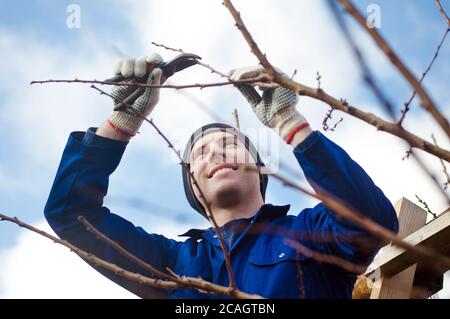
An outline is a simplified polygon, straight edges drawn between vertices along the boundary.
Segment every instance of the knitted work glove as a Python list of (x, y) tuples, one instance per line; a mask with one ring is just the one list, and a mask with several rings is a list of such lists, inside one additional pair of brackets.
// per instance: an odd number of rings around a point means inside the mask
[[(251, 84), (240, 84), (236, 86), (250, 104), (257, 117), (264, 125), (273, 129), (288, 143), (290, 143), (295, 134), (301, 130), (305, 133), (303, 140), (312, 132), (306, 119), (299, 113), (295, 107), (298, 101), (298, 96), (294, 91), (281, 87), (269, 89), (263, 89), (262, 97)], [(228, 75), (231, 80), (235, 81), (259, 76), (264, 72), (264, 68), (259, 65), (257, 66), (246, 67), (230, 71)], [(285, 74), (277, 70), (281, 75), (286, 76)]]
[[(130, 97), (135, 91), (140, 89), (143, 92), (133, 101), (127, 101), (127, 104), (131, 106), (134, 111), (127, 109), (112, 112), (107, 122), (116, 130), (126, 135), (134, 136), (141, 126), (143, 119), (135, 114), (137, 113), (145, 117), (149, 115), (156, 105), (159, 99), (159, 93), (160, 89), (156, 88), (145, 88), (145, 89), (129, 86), (114, 86), (111, 93), (114, 99), (114, 104), (116, 105)], [(114, 72), (117, 75), (121, 74), (127, 79), (123, 82), (134, 83), (144, 83), (156, 85), (160, 85), (162, 72), (161, 68), (155, 68), (148, 74), (150, 64), (158, 64), (163, 61), (161, 56), (157, 54), (152, 54), (149, 56), (136, 59), (128, 59), (120, 61), (116, 66)]]

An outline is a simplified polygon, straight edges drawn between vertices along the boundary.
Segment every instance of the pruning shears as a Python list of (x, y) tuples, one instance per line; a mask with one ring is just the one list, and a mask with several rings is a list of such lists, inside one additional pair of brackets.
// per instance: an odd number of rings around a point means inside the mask
[[(163, 73), (162, 74), (161, 83), (168, 79), (171, 76), (177, 72), (192, 66), (196, 64), (201, 57), (197, 55), (189, 53), (182, 53), (171, 60), (167, 62), (162, 62), (156, 65), (152, 64), (148, 64), (149, 71), (152, 69), (157, 67), (162, 69)], [(127, 79), (120, 74), (104, 81), (111, 82), (119, 82)]]
[[(197, 55), (189, 53), (182, 53), (171, 60), (167, 62), (163, 62), (156, 65), (152, 64), (148, 64), (148, 72), (150, 72), (157, 67), (162, 69), (161, 83), (163, 83), (170, 77), (176, 73), (194, 65), (197, 64), (201, 57)], [(142, 93), (146, 89), (142, 88), (139, 88), (124, 101), (126, 103), (133, 103)], [(127, 79), (120, 74), (108, 79), (104, 82), (121, 82)], [(114, 107), (114, 110), (125, 110), (126, 106), (124, 103), (120, 102)]]

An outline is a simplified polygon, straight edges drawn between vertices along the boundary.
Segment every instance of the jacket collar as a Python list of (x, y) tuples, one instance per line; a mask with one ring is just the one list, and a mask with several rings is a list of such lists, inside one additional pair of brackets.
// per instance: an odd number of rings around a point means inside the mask
[[(286, 205), (280, 206), (269, 204), (264, 204), (254, 216), (252, 223), (253, 224), (259, 221), (268, 220), (273, 220), (286, 215), (290, 208), (290, 205)], [(206, 229), (191, 229), (185, 233), (177, 236), (182, 237), (189, 237), (196, 240), (204, 237), (209, 238), (215, 238), (215, 230), (211, 227)]]

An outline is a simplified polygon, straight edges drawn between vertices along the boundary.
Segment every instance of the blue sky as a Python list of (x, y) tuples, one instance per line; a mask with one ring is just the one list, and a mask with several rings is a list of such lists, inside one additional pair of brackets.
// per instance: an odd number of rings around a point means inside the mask
[[(30, 223), (43, 223), (43, 209), (66, 140), (70, 132), (100, 125), (109, 113), (111, 106), (108, 100), (82, 85), (64, 85), (30, 86), (28, 81), (52, 78), (108, 78), (115, 62), (123, 56), (141, 56), (154, 50), (170, 58), (174, 54), (152, 47), (151, 41), (159, 42), (201, 55), (206, 62), (225, 72), (232, 68), (257, 63), (220, 1), (197, 0), (188, 5), (182, 1), (80, 1), (3, 1), (0, 6), (0, 71), (5, 77), (0, 86), (0, 210)], [(274, 63), (289, 73), (298, 68), (297, 80), (315, 87), (315, 71), (322, 73), (322, 88), (339, 97), (345, 97), (365, 110), (384, 115), (370, 91), (362, 84), (358, 67), (352, 60), (350, 51), (342, 39), (324, 2), (309, 1), (269, 1), (263, 4), (253, 1), (235, 1), (256, 40)], [(152, 232), (150, 225), (157, 225), (162, 232), (167, 223), (170, 235), (183, 232), (186, 228), (207, 226), (202, 218), (189, 207), (184, 197), (179, 166), (172, 160), (168, 149), (150, 128), (143, 128), (142, 133), (129, 147), (119, 168), (111, 178), (109, 194), (105, 203), (115, 212)], [(445, 206), (414, 164), (400, 162), (406, 148), (396, 139), (345, 115), (345, 120), (336, 133), (325, 133), (349, 152), (369, 173), (393, 202), (402, 195), (414, 200), (414, 192), (423, 195), (438, 212)], [(381, 8), (382, 32), (415, 74), (420, 75), (430, 60), (445, 28), (445, 22), (432, 1), (383, 1), (376, 2)], [(179, 134), (181, 127), (187, 132), (213, 120), (178, 93), (164, 91), (154, 117), (182, 149), (187, 134)], [(383, 89), (398, 108), (410, 97), (410, 89), (366, 35), (352, 22), (350, 27), (362, 45)], [(188, 91), (231, 122), (231, 110), (237, 106), (245, 127), (260, 127), (240, 96), (231, 88), (214, 88)], [(450, 115), (450, 92), (447, 88), (450, 71), (450, 46), (447, 40), (425, 84), (445, 115)], [(271, 180), (267, 199), (276, 204), (292, 203), (292, 215), (315, 202)], [(446, 142), (430, 118), (421, 111), (417, 103), (404, 125), (427, 139), (433, 131), (447, 148)], [(10, 224), (0, 223), (0, 266), (16, 246), (24, 232)], [(321, 120), (328, 109), (320, 103), (302, 98), (299, 106), (314, 128), (321, 130)], [(173, 78), (175, 83), (210, 82), (219, 80), (208, 72), (197, 68)], [(70, 29), (66, 27), (67, 5), (77, 3), (81, 9), (81, 29)], [(290, 167), (297, 167), (288, 147), (281, 147), (280, 156)], [(170, 209), (154, 213), (155, 206), (140, 207), (126, 198), (149, 202)], [(434, 171), (440, 173), (439, 163), (429, 156), (424, 156)], [(0, 278), (0, 292), (8, 296), (8, 284)], [(374, 1), (361, 1), (357, 4), (363, 10)]]

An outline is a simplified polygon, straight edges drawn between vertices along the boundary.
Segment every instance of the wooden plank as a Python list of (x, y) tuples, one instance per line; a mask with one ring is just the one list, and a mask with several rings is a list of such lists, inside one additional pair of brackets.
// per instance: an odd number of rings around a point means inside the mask
[(412, 202), (405, 198), (402, 198), (395, 203), (395, 209), (397, 213), (399, 221), (399, 232), (397, 235), (402, 239), (406, 237), (416, 231), (422, 227), (426, 224), (427, 216), (428, 215), (426, 211)]
[[(447, 211), (439, 216), (439, 217), (431, 221), (423, 227), (405, 238), (404, 241), (412, 245), (428, 247), (439, 253), (448, 255), (450, 252), (450, 211)], [(378, 268), (380, 268), (384, 274), (393, 275), (403, 270), (417, 262), (417, 258), (415, 254), (402, 248), (395, 246), (385, 246), (381, 254), (377, 255), (372, 263), (368, 268), (366, 275), (371, 273)]]
[[(377, 279), (374, 284), (370, 298), (373, 299), (403, 299), (410, 298), (415, 276), (417, 264), (414, 264), (409, 267), (391, 276), (386, 275), (385, 273), (381, 272), (381, 277)], [(403, 238), (418, 230), (426, 224), (427, 212), (407, 199), (402, 197), (400, 200), (396, 202), (395, 207), (399, 221), (399, 230), (398, 237)]]
[(397, 274), (391, 277), (383, 276), (374, 283), (370, 298), (371, 299), (409, 299), (412, 291), (413, 285), (417, 264), (415, 264)]

